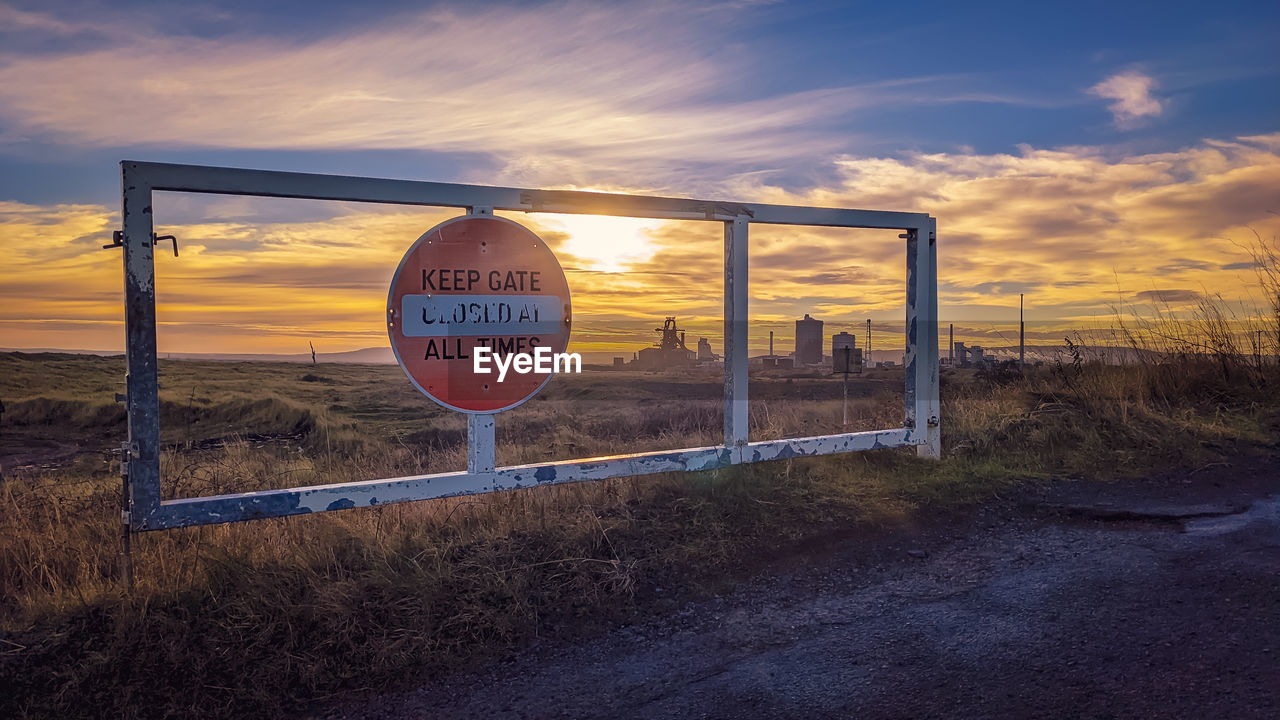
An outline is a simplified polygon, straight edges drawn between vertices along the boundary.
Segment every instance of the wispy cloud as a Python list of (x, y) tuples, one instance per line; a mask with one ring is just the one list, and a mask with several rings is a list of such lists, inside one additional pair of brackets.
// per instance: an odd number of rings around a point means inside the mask
[(1113, 101), (1108, 107), (1116, 126), (1122, 129), (1130, 129), (1139, 126), (1144, 118), (1158, 116), (1163, 112), (1164, 106), (1163, 101), (1151, 95), (1157, 84), (1154, 78), (1134, 70), (1114, 74), (1091, 88), (1090, 93)]
[[(571, 2), (535, 7), (417, 13), (340, 36), (294, 40), (225, 37), (214, 40), (125, 30), (113, 46), (85, 51), (10, 56), (0, 69), (0, 117), (25, 134), (81, 145), (260, 148), (400, 148), (491, 153), (516, 164), (529, 157), (643, 162), (656, 158), (701, 161), (768, 163), (789, 155), (834, 152), (844, 140), (807, 129), (815, 118), (830, 117), (871, 100), (856, 90), (814, 90), (764, 99), (737, 98), (728, 92), (730, 74), (720, 43), (706, 43), (699, 12), (669, 2), (622, 8)], [(61, 20), (26, 12), (17, 18), (29, 26), (61, 30)]]
[(1136, 300), (1166, 305), (1185, 303), (1194, 303), (1203, 297), (1200, 292), (1188, 289), (1164, 289), (1162, 290), (1146, 290), (1137, 292), (1133, 296)]
[(0, 26), (9, 31), (19, 31), (23, 32), (36, 31), (51, 33), (57, 35), (65, 35), (83, 30), (84, 26), (78, 23), (66, 21), (49, 14), (26, 11), (7, 4), (0, 4)]
[[(265, 37), (246, 33), (197, 38), (146, 25), (142, 16), (93, 18), (102, 40), (32, 53), (0, 51), (0, 121), (10, 142), (36, 139), (68, 146), (330, 150), (387, 149), (476, 153), (491, 159), (478, 181), (620, 189), (618, 177), (630, 188), (700, 193), (726, 175), (776, 167), (807, 172), (818, 159), (856, 150), (862, 137), (850, 129), (849, 118), (867, 108), (965, 102), (1024, 103), (1004, 93), (981, 92), (982, 79), (963, 75), (907, 77), (834, 87), (793, 84), (790, 91), (765, 90), (748, 79), (770, 73), (768, 60), (708, 29), (750, 22), (751, 10), (724, 12), (690, 3), (664, 2), (622, 5), (568, 1), (511, 7), (411, 12), (324, 36)], [(52, 37), (86, 25), (60, 16), (21, 12), (14, 20)]]

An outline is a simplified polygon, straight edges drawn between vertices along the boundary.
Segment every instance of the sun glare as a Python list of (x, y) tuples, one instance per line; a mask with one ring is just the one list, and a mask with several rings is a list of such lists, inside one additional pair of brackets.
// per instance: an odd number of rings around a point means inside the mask
[(591, 269), (609, 272), (619, 272), (625, 270), (629, 264), (649, 256), (652, 251), (651, 234), (663, 225), (663, 220), (655, 220), (593, 215), (570, 215), (557, 214), (540, 217), (539, 222), (549, 230), (567, 233), (568, 237), (557, 249), (591, 264)]

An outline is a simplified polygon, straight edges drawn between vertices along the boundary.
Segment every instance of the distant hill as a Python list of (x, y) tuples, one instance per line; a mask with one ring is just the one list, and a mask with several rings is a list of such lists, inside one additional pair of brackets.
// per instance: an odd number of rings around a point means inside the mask
[[(309, 353), (289, 354), (237, 353), (162, 353), (160, 358), (232, 362), (275, 362), (308, 364), (312, 361)], [(397, 364), (390, 347), (375, 347), (335, 353), (317, 353), (317, 362), (347, 364)], [(1081, 349), (1083, 360), (1101, 360), (1106, 363), (1123, 364), (1152, 359), (1161, 354), (1157, 352), (1118, 347), (1095, 346)], [(1060, 357), (1067, 359), (1064, 345), (1027, 345), (1026, 356), (1028, 362), (1051, 362)], [(62, 349), (52, 348), (0, 348), (0, 352), (86, 354), (105, 356), (121, 356), (123, 351)], [(581, 352), (584, 362), (611, 365), (613, 357), (624, 357), (629, 361), (631, 356), (629, 351), (591, 351)], [(904, 352), (900, 349), (874, 349), (870, 361), (902, 363)], [(984, 347), (984, 351), (1000, 360), (1018, 359), (1018, 347)], [(940, 357), (948, 357), (947, 349), (943, 346)]]
[(72, 349), (48, 348), (0, 348), (0, 352), (7, 352), (31, 354), (40, 354), (44, 353), (55, 354), (92, 355), (104, 356), (108, 357), (115, 356), (121, 356), (124, 354), (123, 350), (94, 350)]
[[(1143, 361), (1151, 362), (1160, 359), (1165, 354), (1158, 351), (1116, 346), (1080, 346), (1081, 359), (1085, 361), (1099, 361), (1109, 364), (1128, 364)], [(1071, 359), (1064, 344), (1055, 345), (1026, 345), (1025, 354), (1027, 362), (1054, 362), (1057, 358), (1069, 363)], [(984, 352), (989, 355), (993, 355), (999, 360), (1017, 360), (1020, 349), (1016, 346), (992, 347), (984, 346)], [(948, 356), (944, 347), (942, 357)]]
[[(289, 354), (238, 353), (168, 353), (162, 352), (158, 355), (163, 359), (179, 359), (232, 362), (264, 362), (311, 363), (311, 353)], [(396, 364), (396, 360), (390, 348), (365, 348), (360, 350), (332, 353), (317, 353), (316, 360), (322, 363), (364, 364)], [(80, 350), (48, 348), (0, 348), (3, 352), (87, 354), (107, 356), (123, 356), (123, 351)]]

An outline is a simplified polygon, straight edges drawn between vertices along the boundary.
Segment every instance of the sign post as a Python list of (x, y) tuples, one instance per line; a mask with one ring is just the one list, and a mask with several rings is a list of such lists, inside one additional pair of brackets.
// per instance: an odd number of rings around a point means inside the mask
[(492, 473), (496, 468), (495, 413), (517, 406), (539, 392), (556, 369), (514, 367), (516, 372), (495, 375), (476, 372), (478, 353), (514, 362), (515, 354), (532, 354), (543, 347), (552, 355), (565, 352), (571, 328), (571, 302), (566, 278), (552, 251), (532, 231), (510, 220), (493, 216), (491, 209), (473, 208), (472, 213), (441, 223), (420, 237), (407, 251), (392, 280), (387, 302), (388, 334), (397, 360), (415, 387), (442, 406), (468, 414), (468, 473)]

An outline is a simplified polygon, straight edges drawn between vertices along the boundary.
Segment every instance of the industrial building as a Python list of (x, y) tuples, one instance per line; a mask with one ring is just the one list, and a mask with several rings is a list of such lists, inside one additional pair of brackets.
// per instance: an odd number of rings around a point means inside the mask
[(696, 354), (685, 346), (685, 333), (678, 328), (675, 317), (667, 316), (663, 326), (654, 330), (660, 334), (659, 340), (652, 346), (641, 349), (637, 355), (635, 364), (642, 369), (658, 369), (688, 367), (695, 364)]
[(647, 370), (690, 368), (717, 363), (721, 357), (713, 351), (710, 341), (704, 337), (698, 339), (696, 352), (687, 348), (685, 331), (680, 329), (675, 316), (667, 316), (662, 327), (654, 329), (659, 336), (658, 340), (651, 346), (643, 348), (634, 354), (630, 363), (624, 364), (623, 358), (614, 358), (614, 367), (629, 367)]
[(804, 318), (796, 321), (794, 361), (796, 365), (821, 364), (823, 360), (823, 321), (812, 318), (809, 314), (805, 314)]
[(992, 356), (985, 355), (983, 346), (968, 346), (963, 342), (955, 342), (953, 346), (954, 350), (955, 365), (959, 367), (968, 367), (981, 366), (993, 359)]
[(862, 373), (863, 359), (862, 350), (857, 347), (857, 341), (855, 336), (847, 332), (841, 332), (832, 336), (832, 369), (834, 373), (846, 374), (851, 373)]
[(766, 369), (792, 369), (794, 366), (793, 358), (789, 357), (767, 356), (760, 356), (750, 359), (750, 363)]
[(699, 364), (713, 362), (720, 358), (713, 352), (709, 341), (704, 337), (700, 337), (698, 341), (697, 358)]

